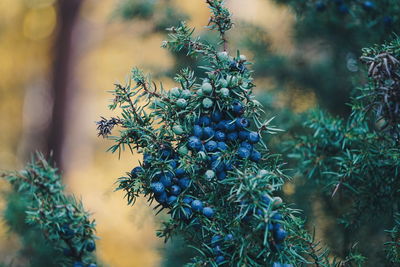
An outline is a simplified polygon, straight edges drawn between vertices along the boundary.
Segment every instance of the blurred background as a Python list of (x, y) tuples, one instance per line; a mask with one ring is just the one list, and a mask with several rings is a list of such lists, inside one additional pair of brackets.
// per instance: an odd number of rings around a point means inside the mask
[[(204, 29), (210, 13), (203, 0), (184, 0), (0, 0), (0, 117), (2, 124), (0, 134), (0, 170), (20, 169), (37, 149), (48, 155), (51, 150), (54, 158), (62, 172), (68, 190), (80, 198), (96, 220), (99, 238), (97, 253), (99, 259), (106, 266), (181, 266), (190, 253), (181, 249), (179, 240), (167, 246), (155, 236), (160, 217), (153, 217), (154, 213), (144, 200), (131, 207), (126, 205), (122, 192), (114, 192), (116, 179), (136, 165), (140, 156), (126, 153), (119, 157), (105, 151), (112, 143), (97, 137), (95, 122), (102, 116), (111, 115), (107, 108), (111, 96), (107, 92), (117, 82), (123, 82), (129, 77), (132, 67), (140, 67), (168, 87), (173, 87), (173, 73), (180, 67), (201, 63), (159, 48), (166, 35), (165, 28), (175, 25), (183, 18), (207, 41), (216, 42), (215, 37)], [(360, 19), (354, 20), (342, 6), (326, 10), (318, 7), (310, 9), (302, 20), (298, 20), (289, 7), (299, 1), (247, 0), (227, 0), (227, 4), (233, 13), (235, 26), (229, 37), (229, 50), (233, 55), (237, 49), (255, 63), (252, 67), (254, 71), (257, 97), (265, 107), (267, 117), (276, 116), (275, 124), (286, 132), (266, 140), (272, 153), (288, 153), (280, 146), (295, 133), (301, 133), (305, 112), (318, 106), (337, 116), (345, 117), (349, 115), (348, 101), (353, 84), (360, 84), (365, 77), (358, 63), (361, 48), (392, 37), (392, 24), (398, 21), (398, 12), (382, 2), (381, 12), (372, 16), (373, 24), (363, 23), (366, 10), (354, 9)], [(14, 266), (28, 266), (29, 259), (37, 254), (35, 234), (28, 235), (29, 230), (23, 225), (24, 215), (18, 212), (18, 204), (11, 205), (7, 184), (0, 182), (0, 209), (7, 215), (0, 222), (0, 262)], [(318, 194), (310, 195), (306, 183), (299, 174), (292, 172), (296, 179), (283, 187), (287, 200), (296, 202), (305, 212), (310, 226), (317, 225), (317, 236), (332, 247), (336, 255), (342, 256), (350, 242), (344, 229), (336, 226), (330, 207), (317, 202)], [(36, 265), (31, 262), (31, 266), (49, 266), (40, 261)]]

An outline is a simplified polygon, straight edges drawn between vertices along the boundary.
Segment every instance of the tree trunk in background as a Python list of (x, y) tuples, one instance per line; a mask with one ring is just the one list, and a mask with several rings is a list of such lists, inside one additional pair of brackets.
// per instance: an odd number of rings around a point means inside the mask
[(80, 8), (83, 0), (58, 0), (58, 30), (56, 34), (53, 49), (54, 60), (52, 70), (51, 93), (53, 100), (53, 104), (50, 124), (47, 130), (47, 152), (53, 151), (53, 157), (59, 168), (63, 168), (62, 156), (67, 122), (69, 116), (69, 112), (72, 88), (71, 84), (73, 73), (72, 69), (74, 60), (73, 29), (78, 17)]

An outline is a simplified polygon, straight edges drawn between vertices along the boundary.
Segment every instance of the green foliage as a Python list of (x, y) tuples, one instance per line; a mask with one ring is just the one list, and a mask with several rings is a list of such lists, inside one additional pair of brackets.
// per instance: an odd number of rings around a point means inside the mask
[[(356, 235), (367, 228), (372, 228), (382, 236), (385, 230), (393, 225), (393, 214), (398, 213), (398, 208), (400, 196), (399, 191), (400, 152), (398, 140), (399, 133), (398, 110), (400, 100), (398, 96), (399, 86), (399, 68), (400, 44), (398, 39), (388, 44), (364, 50), (362, 59), (369, 67), (369, 83), (365, 86), (354, 91), (354, 96), (351, 103), (352, 113), (348, 119), (335, 118), (324, 112), (315, 112), (312, 117), (305, 125), (312, 131), (312, 135), (301, 136), (298, 140), (294, 141), (295, 152), (292, 156), (300, 159), (299, 163), (300, 171), (304, 173), (316, 184), (323, 187), (327, 195), (332, 196), (332, 203), (336, 197), (340, 207), (338, 217), (348, 230), (349, 239), (354, 239)], [(372, 262), (377, 260), (370, 250), (382, 250), (383, 244), (371, 243), (366, 240), (362, 240), (361, 245), (372, 258)], [(396, 253), (392, 246), (388, 259), (392, 262), (397, 262)], [(396, 241), (396, 226), (391, 234)], [(378, 238), (375, 234), (369, 238)]]
[[(39, 228), (42, 235), (55, 250), (64, 253), (64, 258), (47, 259), (50, 261), (59, 260), (61, 261), (53, 264), (68, 266), (75, 262), (75, 264), (80, 262), (86, 264), (90, 263), (94, 261), (94, 257), (91, 252), (95, 249), (94, 221), (89, 220), (89, 213), (85, 211), (81, 202), (77, 200), (72, 196), (64, 194), (64, 187), (57, 169), (53, 167), (44, 159), (42, 155), (38, 154), (23, 171), (4, 174), (4, 177), (10, 182), (18, 196), (15, 203), (11, 198), (9, 205), (9, 209), (13, 205), (22, 205), (25, 210), (27, 223), (32, 226), (31, 231), (37, 231)], [(10, 212), (6, 213), (9, 222), (17, 221), (10, 216), (18, 216), (18, 213)], [(23, 229), (17, 228), (16, 231), (26, 233)], [(26, 217), (19, 213), (20, 220)], [(22, 207), (18, 207), (14, 210), (22, 210)], [(28, 240), (33, 241), (30, 237)], [(36, 232), (33, 236), (37, 236)]]
[[(167, 90), (137, 69), (132, 70), (132, 79), (124, 85), (117, 85), (112, 92), (114, 97), (110, 109), (121, 109), (120, 115), (109, 119), (102, 118), (98, 123), (99, 134), (112, 140), (115, 144), (110, 149), (111, 153), (128, 149), (132, 152), (136, 150), (144, 155), (142, 164), (119, 179), (118, 189), (125, 191), (128, 204), (134, 204), (137, 197), (144, 195), (149, 201), (158, 203), (154, 208), (159, 211), (166, 210), (171, 216), (170, 220), (164, 222), (157, 235), (168, 240), (179, 233), (198, 253), (189, 266), (209, 265), (242, 266), (265, 266), (274, 263), (280, 266), (280, 262), (291, 263), (299, 266), (310, 264), (321, 266), (341, 266), (345, 262), (350, 265), (360, 263), (363, 258), (352, 254), (344, 261), (336, 260), (330, 261), (328, 251), (319, 245), (303, 228), (304, 221), (299, 217), (299, 211), (285, 205), (277, 194), (287, 178), (281, 170), (281, 163), (278, 156), (270, 154), (262, 141), (257, 144), (260, 135), (277, 133), (278, 129), (270, 125), (271, 120), (261, 120), (263, 109), (252, 93), (253, 83), (252, 72), (248, 69), (250, 62), (238, 52), (234, 57), (228, 54), (225, 33), (232, 25), (230, 14), (220, 0), (208, 1), (212, 16), (208, 27), (219, 32), (221, 49), (193, 35), (194, 31), (184, 23), (170, 29), (169, 40), (163, 43), (163, 47), (176, 51), (185, 52), (188, 57), (201, 58), (207, 63), (198, 67), (205, 71), (205, 77), (197, 78), (192, 70), (184, 68), (174, 77), (178, 87)], [(254, 151), (260, 151), (260, 158), (249, 159), (246, 149), (242, 149), (238, 137), (222, 143), (226, 146), (217, 153), (212, 136), (204, 139), (195, 136), (196, 127), (206, 132), (207, 125), (217, 130), (224, 117), (224, 130), (244, 122), (243, 133), (254, 138)], [(111, 136), (114, 126), (119, 127), (119, 135)], [(193, 205), (195, 199), (201, 207)], [(219, 119), (208, 122), (210, 117)], [(182, 185), (184, 179), (187, 184)]]

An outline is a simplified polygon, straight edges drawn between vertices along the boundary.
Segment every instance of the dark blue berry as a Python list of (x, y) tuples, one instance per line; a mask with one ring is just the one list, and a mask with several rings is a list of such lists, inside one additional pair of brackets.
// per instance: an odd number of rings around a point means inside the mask
[(283, 241), (285, 241), (283, 240), (287, 237), (287, 233), (283, 228), (279, 228), (275, 233), (275, 240), (279, 243)]
[(388, 27), (392, 26), (393, 22), (393, 18), (389, 16), (385, 16), (383, 19), (383, 21), (384, 25)]
[(214, 136), (215, 140), (220, 141), (224, 141), (226, 140), (226, 136), (224, 132), (220, 131), (217, 131)]
[(164, 185), (160, 182), (155, 182), (151, 184), (151, 188), (154, 193), (154, 194), (158, 195), (163, 193), (165, 190), (165, 189)]
[(239, 130), (238, 136), (240, 140), (247, 140), (249, 135), (249, 132), (245, 130), (241, 130), (240, 132)]
[(217, 179), (221, 181), (222, 180), (223, 180), (227, 177), (227, 173), (224, 171), (219, 171), (221, 172), (217, 172)]
[(178, 185), (174, 185), (172, 186), (170, 191), (172, 195), (179, 195), (181, 192), (181, 187), (177, 186)]
[(200, 126), (207, 127), (205, 126), (210, 126), (211, 122), (211, 121), (210, 117), (206, 116), (202, 116), (198, 119), (198, 123)]
[(172, 185), (172, 178), (168, 175), (163, 175), (162, 177), (161, 175), (160, 182), (165, 186), (163, 187), (168, 187)]
[(238, 118), (235, 123), (236, 124), (236, 128), (239, 129), (241, 129), (249, 127), (250, 123), (248, 119), (244, 118)]
[(239, 116), (243, 114), (244, 112), (244, 108), (241, 102), (237, 101), (235, 101), (232, 105), (232, 110), (234, 114)]
[(218, 150), (223, 151), (227, 150), (228, 148), (227, 144), (224, 142), (218, 142), (217, 145)]
[(282, 219), (282, 215), (279, 213), (275, 213), (271, 218), (273, 219), (271, 220), (277, 221), (281, 221)]
[(249, 158), (250, 154), (250, 152), (247, 148), (243, 147), (241, 147), (239, 148), (237, 153), (238, 153), (239, 158), (244, 159), (245, 159)]
[(171, 168), (175, 169), (178, 165), (178, 161), (177, 160), (173, 160), (169, 162), (169, 164), (171, 167)]
[(160, 203), (166, 203), (168, 198), (168, 196), (166, 192), (164, 190), (164, 192), (160, 194), (155, 196), (155, 199)]
[(139, 174), (143, 171), (143, 168), (139, 166), (134, 168), (133, 168), (131, 172), (131, 177), (133, 178), (137, 178)]
[(187, 204), (192, 204), (190, 203), (194, 200), (190, 197), (184, 197), (183, 200), (183, 202)]
[(225, 122), (225, 129), (227, 132), (231, 132), (235, 131), (236, 127), (235, 122), (230, 120), (226, 121)]
[(225, 131), (225, 125), (227, 121), (225, 120), (223, 120), (219, 122), (214, 126), (215, 130)]
[(226, 162), (225, 165), (225, 170), (228, 171), (232, 171), (233, 170), (233, 166), (231, 162)]
[(178, 184), (181, 188), (185, 189), (189, 187), (191, 182), (192, 181), (188, 178), (187, 177), (179, 179)]
[(75, 262), (73, 266), (74, 267), (84, 267), (84, 264), (81, 262)]
[(69, 225), (67, 224), (63, 224), (61, 228), (62, 234), (65, 236), (69, 238), (73, 236), (75, 233), (75, 231), (71, 229)]
[(348, 14), (349, 13), (349, 9), (348, 8), (345, 4), (340, 4), (342, 5), (339, 5), (338, 9), (340, 13), (344, 14)]
[(201, 140), (197, 137), (195, 136), (191, 136), (189, 139), (188, 143), (188, 147), (191, 149), (198, 151), (202, 148), (202, 144)]
[(214, 216), (214, 210), (212, 208), (208, 207), (204, 207), (203, 209), (203, 213), (206, 217), (211, 218)]
[(220, 264), (224, 262), (225, 260), (224, 256), (220, 255), (221, 256), (217, 256), (215, 260), (217, 264)]
[(201, 212), (203, 209), (203, 205), (202, 201), (198, 200), (193, 200), (191, 204), (191, 206), (194, 211)]
[(180, 213), (180, 217), (185, 219), (189, 219), (192, 215), (192, 211), (191, 209), (187, 207), (183, 207), (183, 208)]
[(213, 152), (217, 150), (218, 145), (215, 141), (211, 140), (212, 141), (209, 141), (205, 143), (205, 147), (206, 151), (211, 152)]
[(213, 128), (209, 127), (205, 127), (203, 130), (203, 137), (204, 139), (208, 139), (214, 136), (215, 133)]
[(228, 242), (233, 240), (233, 235), (231, 234), (229, 234), (225, 236), (225, 241), (227, 241)]
[(325, 10), (326, 8), (326, 4), (324, 2), (320, 1), (316, 3), (315, 6), (317, 11), (321, 12)]
[(251, 151), (250, 160), (251, 160), (255, 162), (259, 162), (261, 159), (261, 153), (254, 149), (253, 149), (252, 153)]
[(369, 10), (373, 9), (375, 6), (375, 4), (371, 1), (366, 1), (362, 3), (362, 7), (366, 10), (368, 11)]
[(221, 121), (223, 117), (223, 116), (222, 112), (218, 111), (216, 111), (212, 113), (211, 116), (212, 121), (217, 122)]
[(254, 150), (253, 149), (253, 145), (249, 144), (251, 143), (245, 142), (241, 142), (240, 145), (240, 147), (243, 147), (249, 150), (250, 151)]
[(219, 172), (223, 171), (225, 169), (225, 165), (224, 162), (223, 162), (219, 160), (215, 160), (217, 161), (213, 161), (211, 164), (211, 167), (214, 171), (218, 173)]
[(86, 246), (86, 250), (90, 252), (94, 251), (96, 248), (95, 242), (91, 240), (89, 241), (88, 242)]
[(253, 144), (256, 143), (260, 141), (260, 137), (258, 133), (256, 132), (250, 132), (248, 137), (248, 141)]
[(233, 142), (237, 140), (238, 140), (238, 133), (236, 132), (230, 132), (229, 134), (228, 132), (227, 139), (227, 140)]
[(261, 196), (261, 200), (264, 204), (268, 206), (270, 204), (271, 200), (271, 199), (268, 195), (264, 194), (266, 195)]
[(172, 158), (173, 152), (170, 148), (164, 148), (160, 150), (160, 157), (165, 160), (170, 158), (171, 156)]
[(177, 177), (181, 177), (185, 175), (186, 174), (185, 170), (181, 168), (177, 168), (175, 171), (175, 174)]
[(211, 244), (214, 245), (215, 245), (219, 244), (222, 239), (222, 236), (218, 235), (214, 235), (211, 240)]
[(172, 195), (173, 196), (169, 196), (167, 200), (167, 203), (170, 205), (174, 205), (172, 204), (176, 203), (177, 199), (177, 197)]
[(198, 125), (194, 125), (193, 130), (193, 135), (199, 138), (202, 138), (203, 136), (203, 129), (202, 127)]

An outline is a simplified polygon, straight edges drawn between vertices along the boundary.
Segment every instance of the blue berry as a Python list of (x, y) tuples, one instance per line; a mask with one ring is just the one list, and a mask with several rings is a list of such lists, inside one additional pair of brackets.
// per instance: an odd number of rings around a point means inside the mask
[(175, 174), (177, 177), (181, 177), (185, 175), (186, 174), (185, 170), (181, 168), (177, 168), (176, 170), (175, 168)]
[(224, 132), (220, 131), (217, 131), (214, 136), (215, 140), (220, 141), (224, 141), (226, 140), (226, 136)]
[(217, 122), (222, 121), (220, 120), (224, 117), (223, 116), (222, 112), (218, 111), (214, 111), (211, 115), (211, 117), (212, 121)]
[(270, 204), (271, 200), (271, 198), (266, 194), (262, 196), (261, 197), (261, 201), (268, 206)]
[(392, 26), (393, 22), (393, 18), (389, 16), (385, 16), (383, 19), (383, 21), (384, 25), (388, 27)]
[(162, 177), (161, 175), (160, 182), (165, 186), (163, 187), (168, 187), (172, 185), (172, 178), (168, 175), (163, 175)]
[(169, 196), (167, 200), (167, 203), (170, 205), (174, 205), (172, 204), (176, 203), (177, 199), (177, 197), (172, 195), (173, 196)]
[(211, 121), (210, 117), (206, 116), (202, 116), (198, 119), (198, 123), (200, 126), (207, 127), (205, 126), (210, 126), (211, 122)]
[(344, 14), (348, 14), (349, 13), (349, 9), (348, 8), (345, 4), (340, 4), (342, 5), (339, 5), (338, 9), (340, 13)]
[(371, 1), (366, 1), (362, 3), (362, 7), (366, 10), (368, 11), (369, 10), (373, 9), (375, 6), (375, 4)]
[(181, 213), (180, 216), (182, 218), (189, 219), (192, 215), (192, 210), (190, 208), (184, 207), (183, 208), (180, 213)]
[(216, 245), (218, 246), (216, 246), (213, 248), (213, 252), (215, 255), (219, 255), (222, 254), (222, 250), (221, 250), (220, 246)]
[(225, 130), (229, 132), (231, 132), (235, 131), (236, 127), (235, 122), (230, 120), (226, 121), (225, 122)]
[(219, 172), (223, 171), (225, 169), (225, 165), (222, 161), (218, 160), (217, 161), (213, 161), (211, 164), (211, 168), (216, 172), (218, 173)]
[(160, 150), (160, 157), (165, 160), (170, 158), (172, 156), (173, 152), (170, 148), (164, 148)]
[(224, 171), (220, 171), (222, 172), (217, 172), (217, 177), (219, 181), (220, 179), (220, 181), (225, 179), (227, 177), (227, 173)]
[(190, 197), (184, 197), (183, 200), (183, 202), (187, 204), (192, 204), (190, 203), (194, 200)]
[(237, 153), (238, 153), (239, 158), (244, 159), (245, 159), (249, 158), (250, 154), (250, 152), (247, 148), (243, 147), (241, 147), (239, 148)]
[(250, 123), (248, 119), (244, 118), (238, 118), (235, 123), (236, 124), (236, 128), (239, 129), (241, 129), (249, 127)]
[(72, 229), (70, 227), (68, 224), (63, 224), (61, 228), (62, 234), (68, 238), (72, 237), (75, 233), (76, 232)]
[(240, 130), (242, 131), (239, 131), (238, 135), (239, 139), (243, 141), (243, 140), (247, 140), (249, 135), (249, 132), (245, 130)]
[(212, 137), (213, 137), (215, 132), (214, 131), (211, 127), (205, 127), (203, 130), (203, 137), (204, 139), (208, 139)]
[(179, 179), (178, 184), (181, 188), (185, 189), (189, 187), (191, 182), (192, 181), (188, 178), (187, 177)]
[(215, 260), (217, 264), (220, 264), (225, 261), (225, 260), (224, 256), (220, 255), (221, 256), (217, 256)]
[(222, 239), (222, 236), (218, 235), (214, 235), (211, 240), (211, 244), (214, 245), (219, 244)]
[(219, 122), (214, 126), (215, 130), (225, 131), (225, 125), (227, 121), (225, 120), (223, 120)]
[(214, 210), (212, 208), (208, 207), (204, 207), (203, 209), (203, 213), (206, 217), (210, 218), (214, 217)]
[(96, 248), (95, 242), (91, 240), (87, 243), (86, 248), (86, 250), (90, 252), (94, 251)]
[(271, 220), (280, 221), (281, 221), (283, 217), (282, 216), (280, 213), (275, 213), (271, 218), (273, 219)]
[(218, 142), (217, 145), (218, 150), (223, 151), (227, 150), (228, 148), (227, 144), (224, 142)]
[(242, 142), (241, 144), (240, 142), (240, 147), (243, 147), (250, 151), (254, 150), (253, 149), (253, 147), (250, 143), (246, 142)]
[(179, 195), (181, 192), (181, 188), (179, 186), (175, 185), (174, 184), (171, 188), (171, 190), (170, 190), (172, 195)]
[(97, 265), (93, 263), (92, 263), (87, 266), (88, 267), (97, 267)]
[(212, 141), (208, 141), (205, 145), (205, 147), (206, 151), (211, 152), (212, 152), (216, 151), (218, 146), (216, 142), (211, 140)]
[(163, 184), (160, 182), (155, 182), (151, 184), (151, 188), (154, 193), (154, 194), (159, 195), (163, 193), (164, 191), (165, 193), (165, 188)]
[(84, 267), (84, 264), (81, 262), (75, 262), (73, 266), (74, 267)]
[(139, 166), (134, 168), (133, 168), (131, 172), (131, 177), (134, 178), (138, 177), (138, 176), (143, 170), (143, 168)]
[(241, 102), (237, 101), (235, 101), (232, 106), (232, 110), (235, 115), (242, 115), (244, 112), (244, 108)]
[(256, 132), (249, 132), (248, 141), (253, 144), (258, 142), (260, 141), (260, 137), (258, 133)]
[(193, 135), (199, 138), (202, 138), (203, 136), (203, 129), (202, 127), (198, 125), (194, 125), (193, 130)]
[(320, 1), (315, 4), (316, 8), (317, 11), (321, 12), (325, 10), (326, 8), (326, 4), (323, 2)]
[(283, 267), (283, 265), (282, 264), (278, 262), (274, 262), (272, 266), (273, 267)]
[(178, 165), (178, 161), (177, 160), (173, 160), (169, 162), (169, 164), (171, 167), (171, 168), (175, 169)]
[(236, 132), (230, 132), (229, 134), (228, 132), (227, 138), (228, 140), (233, 142), (237, 140), (238, 138), (238, 133)]
[(193, 200), (191, 204), (191, 206), (194, 211), (201, 212), (203, 209), (203, 205), (202, 201), (198, 200)]
[(198, 151), (202, 148), (202, 144), (201, 140), (197, 137), (195, 136), (191, 136), (189, 139), (188, 143), (188, 147), (191, 149)]
[(233, 235), (231, 234), (229, 234), (225, 236), (225, 241), (227, 241), (228, 242), (233, 240)]
[(155, 196), (155, 199), (160, 203), (166, 203), (168, 198), (168, 196), (166, 192), (164, 190), (164, 192), (160, 194)]
[(275, 238), (278, 243), (282, 242), (287, 237), (287, 233), (283, 228), (279, 228), (275, 233)]
[(251, 160), (255, 162), (259, 162), (261, 159), (261, 153), (256, 150), (253, 149), (252, 153), (251, 151), (250, 160)]
[(228, 171), (232, 171), (233, 170), (233, 166), (231, 162), (226, 162), (225, 165), (225, 170)]

